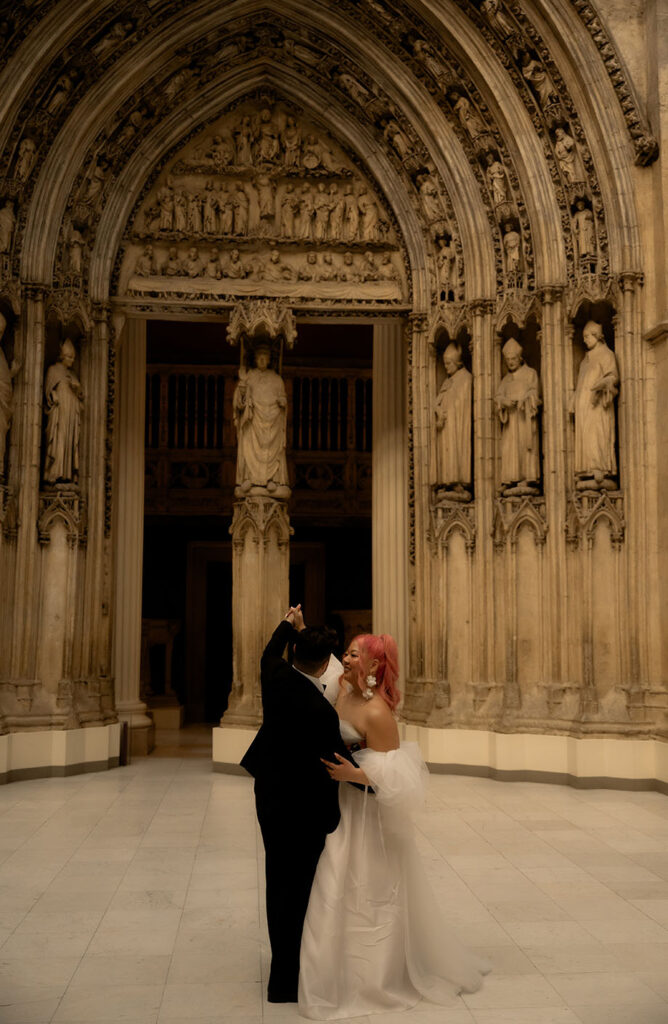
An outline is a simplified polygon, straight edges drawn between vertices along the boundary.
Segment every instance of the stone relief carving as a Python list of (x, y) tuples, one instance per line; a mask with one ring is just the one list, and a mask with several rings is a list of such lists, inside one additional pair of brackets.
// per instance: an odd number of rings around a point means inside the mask
[(534, 495), (540, 493), (540, 457), (538, 427), (538, 412), (541, 402), (539, 374), (524, 362), (522, 345), (511, 337), (503, 346), (503, 356), (507, 369), (494, 398), (496, 410), (501, 426), (501, 482), (500, 493), (510, 496)]
[(615, 355), (605, 342), (602, 325), (590, 320), (584, 325), (583, 340), (587, 350), (580, 366), (575, 391), (570, 406), (570, 411), (575, 420), (575, 441), (574, 468), (576, 479), (576, 488), (582, 490), (616, 490), (617, 461), (615, 446), (615, 412), (614, 399), (618, 392), (619, 374)]
[(601, 521), (606, 521), (609, 527), (612, 546), (618, 549), (624, 540), (625, 526), (623, 499), (622, 494), (603, 491), (599, 493), (574, 491), (569, 494), (565, 531), (568, 544), (575, 549), (584, 542), (588, 548), (592, 546), (597, 525)]
[(588, 181), (582, 158), (576, 141), (561, 127), (557, 127), (555, 131), (555, 153), (561, 170), (567, 185), (576, 185)]
[(450, 342), (442, 353), (446, 376), (438, 393), (435, 408), (435, 417), (437, 480), (436, 487), (438, 492), (445, 491), (450, 499), (470, 502), (472, 477), (471, 462), (472, 374), (463, 364), (461, 346)]
[(492, 533), (493, 543), (496, 550), (502, 550), (508, 540), (512, 548), (516, 546), (520, 530), (526, 525), (532, 530), (536, 544), (543, 545), (546, 539), (548, 527), (545, 499), (541, 497), (513, 495), (495, 499)]
[(56, 492), (48, 491), (40, 494), (37, 527), (39, 544), (45, 545), (50, 542), (52, 528), (56, 521), (61, 520), (66, 528), (66, 535), (69, 546), (74, 547), (78, 544), (85, 545), (87, 538), (87, 504), (76, 487), (60, 486)]
[(575, 255), (578, 261), (579, 270), (585, 269), (590, 272), (595, 272), (597, 263), (596, 256), (597, 247), (595, 218), (593, 212), (586, 204), (584, 199), (578, 198), (575, 204), (575, 210), (572, 217), (573, 225), (573, 234), (575, 245)]
[(66, 338), (61, 345), (59, 359), (48, 368), (44, 385), (46, 418), (46, 449), (43, 479), (46, 484), (73, 483), (78, 482), (79, 466), (81, 418), (83, 400), (83, 392), (79, 381), (72, 368), (77, 354), (72, 340)]
[(0, 254), (10, 253), (11, 249), (16, 221), (13, 202), (9, 199), (6, 199), (3, 207), (0, 211)]
[[(17, 360), (13, 359), (10, 367), (3, 349), (0, 344), (0, 480), (4, 479), (5, 473), (5, 460), (6, 444), (13, 413), (13, 382), (22, 367)], [(5, 335), (8, 326), (6, 318), (0, 312), (0, 343)]]

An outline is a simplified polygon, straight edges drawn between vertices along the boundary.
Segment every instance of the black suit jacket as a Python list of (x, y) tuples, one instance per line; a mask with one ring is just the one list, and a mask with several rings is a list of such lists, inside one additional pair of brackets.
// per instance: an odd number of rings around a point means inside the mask
[(272, 807), (277, 817), (303, 823), (304, 827), (332, 832), (339, 822), (338, 784), (330, 778), (320, 758), (332, 759), (335, 751), (352, 760), (340, 737), (338, 716), (335, 710), (309, 679), (288, 664), (282, 656), (287, 644), (294, 642), (297, 633), (289, 622), (285, 621), (278, 626), (266, 647), (261, 660), (261, 677), (263, 724), (240, 763), (255, 779), (256, 800), (267, 810)]

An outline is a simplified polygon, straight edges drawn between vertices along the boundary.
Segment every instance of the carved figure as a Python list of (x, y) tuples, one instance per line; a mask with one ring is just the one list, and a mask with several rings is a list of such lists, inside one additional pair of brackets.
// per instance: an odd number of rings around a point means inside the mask
[(337, 184), (331, 184), (329, 191), (329, 215), (328, 238), (333, 241), (338, 241), (342, 239), (343, 235), (343, 223), (345, 208), (345, 202), (344, 198), (339, 192)]
[(390, 252), (385, 252), (381, 254), (380, 265), (378, 268), (378, 276), (380, 280), (398, 282), (399, 280), (399, 275), (392, 261), (392, 257)]
[(197, 235), (202, 233), (202, 197), (199, 192), (194, 191), (189, 194), (188, 205), (188, 229), (191, 234)]
[(265, 107), (261, 110), (257, 135), (258, 157), (259, 161), (273, 163), (278, 158), (280, 150), (278, 131), (272, 117), (272, 113), (270, 109)]
[(420, 177), (418, 189), (421, 197), (422, 205), (428, 224), (439, 223), (445, 219), (444, 212), (440, 197), (438, 188), (436, 183), (430, 174), (425, 174)]
[(237, 235), (246, 235), (248, 231), (249, 203), (249, 199), (241, 183), (238, 183), (234, 195), (234, 201), (235, 205), (234, 214), (234, 233)]
[(250, 116), (244, 116), (234, 132), (236, 143), (236, 157), (237, 165), (241, 167), (247, 167), (253, 164), (252, 148), (254, 140), (254, 134)]
[(258, 204), (260, 219), (260, 234), (264, 237), (270, 237), (274, 231), (275, 207), (275, 189), (269, 177), (265, 175), (261, 175), (257, 179)]
[(209, 252), (209, 256), (204, 271), (206, 276), (216, 279), (220, 279), (222, 276), (222, 272), (220, 262), (219, 252), (217, 247), (212, 247)]
[(127, 145), (130, 141), (137, 133), (144, 122), (144, 114), (139, 110), (135, 110), (129, 115), (127, 120), (120, 130), (114, 141), (114, 148), (119, 149)]
[(304, 182), (299, 199), (299, 208), (295, 223), (295, 231), (296, 237), (302, 240), (311, 240), (311, 225), (314, 208), (314, 199), (309, 185)]
[(135, 266), (135, 275), (143, 277), (154, 276), (157, 272), (154, 256), (153, 245), (147, 244), (144, 248), (142, 255), (137, 260)]
[(181, 276), (183, 272), (181, 261), (178, 255), (178, 250), (174, 247), (170, 247), (168, 251), (168, 260), (161, 266), (160, 275), (172, 277)]
[(344, 241), (350, 242), (356, 240), (359, 230), (359, 226), (360, 210), (357, 197), (352, 184), (347, 184), (344, 188), (344, 226), (343, 235)]
[(297, 275), (293, 268), (282, 263), (280, 252), (274, 248), (270, 254), (269, 262), (262, 266), (259, 276), (264, 280), (271, 282), (275, 282), (292, 281), (296, 280)]
[(0, 253), (8, 253), (11, 249), (15, 224), (16, 220), (13, 207), (11, 200), (5, 200), (4, 206), (0, 212)]
[(83, 236), (76, 228), (71, 228), (69, 232), (68, 249), (68, 270), (70, 274), (76, 275), (80, 275), (82, 271), (83, 257), (85, 246), (85, 241)]
[(415, 57), (436, 80), (438, 84), (442, 86), (446, 82), (447, 76), (444, 67), (438, 58), (434, 47), (427, 41), (421, 38), (417, 38), (413, 43), (413, 52)]
[(367, 189), (363, 189), (358, 196), (358, 204), (361, 215), (360, 224), (360, 231), (363, 242), (371, 242), (379, 240), (381, 235), (380, 218), (380, 212), (377, 204), (373, 196), (369, 193)]
[(483, 0), (481, 7), (481, 11), (492, 26), (502, 38), (507, 38), (513, 34), (515, 30), (513, 25), (504, 12), (499, 0)]
[(105, 167), (101, 165), (94, 159), (88, 174), (87, 181), (86, 190), (83, 197), (83, 204), (88, 207), (91, 211), (97, 207), (102, 196), (107, 174)]
[(593, 321), (588, 321), (583, 330), (583, 338), (587, 351), (580, 365), (575, 392), (570, 407), (570, 412), (575, 418), (575, 443), (574, 466), (578, 489), (591, 489), (614, 488), (617, 469), (615, 446), (615, 416), (614, 399), (618, 392), (619, 376), (616, 357), (605, 342), (602, 325)]
[(71, 74), (67, 73), (59, 77), (51, 97), (46, 108), (48, 114), (53, 116), (60, 111), (67, 101), (72, 90), (74, 82)]
[(174, 190), (171, 179), (172, 178), (168, 178), (164, 185), (161, 186), (157, 193), (156, 197), (160, 210), (160, 220), (159, 229), (162, 231), (172, 231), (174, 226)]
[(345, 282), (352, 283), (360, 283), (361, 277), (355, 266), (355, 261), (354, 254), (348, 250), (343, 257), (343, 267), (340, 273), (340, 279)]
[(486, 173), (494, 205), (497, 206), (508, 202), (508, 184), (504, 167), (500, 161), (495, 158), (494, 154), (490, 153), (487, 156), (487, 169)]
[(233, 412), (238, 444), (237, 455), (236, 483), (240, 494), (248, 494), (252, 488), (264, 488), (270, 495), (289, 485), (285, 452), (286, 444), (287, 398), (283, 379), (270, 367), (271, 353), (270, 347), (261, 345), (256, 348), (254, 355), (255, 367), (247, 371), (242, 366), (233, 397)]
[(188, 220), (188, 196), (184, 189), (176, 189), (174, 195), (174, 230), (184, 234), (187, 232)]
[(193, 75), (193, 70), (186, 68), (178, 71), (168, 80), (163, 89), (163, 93), (168, 104), (170, 104), (183, 93)]
[(315, 242), (322, 242), (326, 240), (328, 235), (328, 231), (330, 207), (330, 201), (326, 186), (324, 182), (319, 182), (317, 186), (317, 190), (313, 200), (314, 208), (314, 214), (313, 235)]
[(437, 264), (439, 288), (439, 297), (440, 301), (456, 300), (458, 292), (459, 283), (457, 261), (457, 253), (452, 241), (448, 242), (444, 236), (438, 239), (439, 248), (436, 260)]
[(233, 249), (230, 254), (229, 259), (222, 267), (223, 275), (228, 278), (240, 280), (248, 277), (248, 269), (241, 259), (238, 249)]
[(552, 103), (558, 102), (559, 97), (550, 78), (542, 65), (525, 52), (523, 59), (522, 73), (524, 78), (533, 86), (538, 96), (540, 106), (544, 109)]
[(316, 134), (309, 134), (306, 139), (303, 145), (303, 152), (302, 163), (305, 168), (312, 171), (321, 167), (334, 173), (338, 172), (342, 167), (335, 159), (333, 155), (327, 146), (317, 138)]
[(378, 268), (376, 264), (374, 253), (368, 249), (362, 256), (361, 278), (363, 282), (371, 281), (375, 281), (379, 280)]
[(576, 184), (586, 181), (586, 174), (581, 156), (576, 141), (562, 128), (557, 128), (555, 132), (556, 139), (555, 152), (561, 169), (567, 184)]
[(194, 278), (202, 275), (205, 269), (198, 252), (197, 248), (193, 246), (188, 250), (188, 254), (182, 263), (182, 273), (189, 277)]
[(99, 40), (99, 42), (92, 47), (92, 52), (98, 59), (102, 57), (122, 42), (133, 28), (133, 24), (130, 22), (123, 23), (119, 21), (114, 24), (109, 32)]
[(322, 254), (322, 265), (316, 274), (316, 280), (327, 282), (328, 281), (338, 280), (338, 273), (334, 265), (333, 254), (330, 252), (326, 252)]
[(217, 208), (218, 209), (217, 195), (214, 189), (214, 184), (212, 180), (206, 180), (203, 204), (203, 230), (205, 234), (211, 234), (216, 235), (218, 232)]
[[(0, 479), (4, 477), (6, 441), (13, 413), (13, 381), (20, 370), (20, 364), (14, 359), (10, 367), (0, 344)], [(7, 320), (0, 312), (0, 342), (4, 336), (7, 328)]]
[(519, 271), (521, 259), (521, 236), (515, 229), (512, 222), (506, 222), (504, 229), (503, 241), (506, 263), (506, 273), (512, 273)]
[(383, 131), (384, 138), (393, 148), (403, 162), (411, 153), (411, 143), (398, 124), (395, 119), (389, 119), (385, 124)]
[(219, 134), (215, 135), (212, 140), (209, 154), (217, 171), (224, 169), (235, 162), (235, 147), (233, 138), (229, 130), (224, 130)]
[(78, 481), (81, 414), (83, 402), (83, 392), (79, 381), (72, 368), (77, 353), (72, 341), (66, 337), (60, 347), (59, 360), (48, 368), (45, 381), (46, 441), (44, 480), (47, 484)]
[(540, 468), (540, 459), (538, 429), (538, 409), (541, 403), (539, 378), (536, 371), (524, 363), (522, 346), (512, 337), (504, 345), (502, 350), (505, 363), (508, 371), (502, 379), (495, 396), (495, 406), (501, 425), (501, 485), (505, 494), (534, 494), (539, 492)]
[(305, 281), (315, 280), (317, 273), (317, 254), (313, 251), (309, 251), (306, 255), (306, 262), (298, 269), (298, 280)]
[(368, 90), (360, 84), (358, 80), (353, 76), (346, 72), (341, 72), (337, 79), (342, 89), (348, 93), (354, 102), (363, 107), (370, 97)]
[(222, 182), (219, 186), (217, 196), (217, 203), (219, 214), (219, 221), (220, 233), (223, 235), (232, 235), (234, 227), (235, 197), (230, 192), (226, 182)]
[(289, 182), (285, 187), (284, 193), (280, 205), (280, 233), (285, 238), (293, 239), (295, 232), (295, 216), (299, 207), (299, 200), (294, 191), (294, 186)]
[(16, 168), (16, 176), (23, 182), (27, 180), (33, 168), (36, 158), (36, 143), (31, 137), (24, 137), (19, 144)]
[(286, 117), (286, 124), (281, 135), (281, 140), (283, 148), (283, 163), (285, 168), (299, 168), (301, 159), (302, 133), (293, 116)]
[(435, 410), (436, 431), (437, 483), (452, 492), (450, 496), (459, 500), (471, 500), (471, 434), (472, 376), (463, 363), (460, 345), (449, 343), (443, 353), (443, 361), (446, 372), (446, 377), (438, 393)]
[(474, 140), (487, 132), (486, 126), (480, 117), (473, 108), (470, 101), (467, 96), (453, 93), (450, 98), (454, 105), (454, 110), (462, 126), (472, 140)]
[(576, 211), (573, 217), (573, 230), (576, 248), (576, 254), (578, 258), (594, 256), (596, 252), (596, 235), (594, 215), (591, 209), (586, 206), (584, 200), (578, 199), (576, 203)]

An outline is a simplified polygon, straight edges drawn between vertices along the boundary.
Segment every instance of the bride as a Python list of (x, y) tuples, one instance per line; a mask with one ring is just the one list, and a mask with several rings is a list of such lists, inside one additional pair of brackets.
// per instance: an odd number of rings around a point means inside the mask
[(324, 762), (332, 779), (363, 784), (373, 790), (339, 786), (341, 819), (337, 829), (327, 837), (313, 883), (301, 943), (299, 994), (299, 1011), (305, 1017), (322, 1020), (361, 1016), (376, 1012), (408, 1009), (423, 997), (435, 1003), (451, 1005), (459, 991), (476, 992), (491, 965), (463, 947), (448, 931), (437, 908), (416, 848), (411, 812), (423, 799), (428, 771), (414, 743), (400, 743), (394, 710), (399, 702), (397, 645), (391, 636), (361, 635), (354, 639), (344, 656), (341, 689), (337, 704), (342, 737), (356, 760), (358, 768), (336, 755), (338, 763)]

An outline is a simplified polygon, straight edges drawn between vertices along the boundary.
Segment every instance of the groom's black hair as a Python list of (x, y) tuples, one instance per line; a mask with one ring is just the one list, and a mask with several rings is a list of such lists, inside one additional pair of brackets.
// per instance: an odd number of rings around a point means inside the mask
[(336, 645), (337, 637), (333, 630), (323, 626), (307, 627), (300, 631), (295, 641), (294, 658), (294, 663), (297, 663), (308, 673), (321, 667), (324, 661), (328, 659)]

